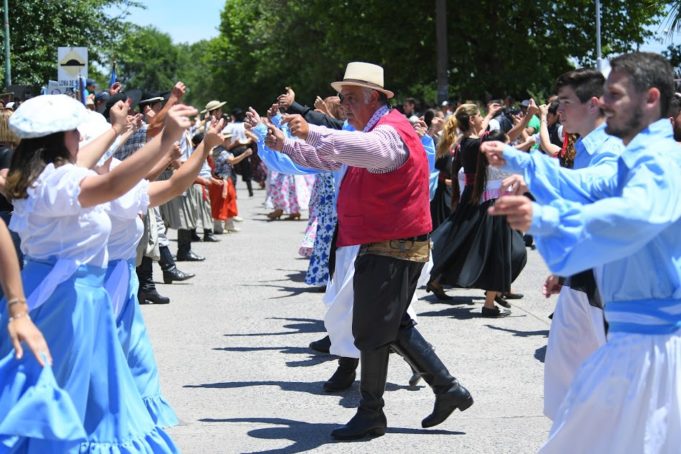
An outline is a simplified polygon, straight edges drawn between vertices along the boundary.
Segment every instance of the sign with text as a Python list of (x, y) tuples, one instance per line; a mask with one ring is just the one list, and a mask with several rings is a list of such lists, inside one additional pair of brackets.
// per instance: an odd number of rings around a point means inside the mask
[(78, 88), (78, 82), (75, 80), (68, 80), (56, 81), (50, 80), (47, 85), (47, 89), (46, 94), (65, 94), (70, 96), (74, 96)]
[(88, 51), (86, 47), (58, 47), (58, 58), (57, 62), (58, 68), (58, 81), (77, 80), (79, 76), (87, 79), (88, 75)]

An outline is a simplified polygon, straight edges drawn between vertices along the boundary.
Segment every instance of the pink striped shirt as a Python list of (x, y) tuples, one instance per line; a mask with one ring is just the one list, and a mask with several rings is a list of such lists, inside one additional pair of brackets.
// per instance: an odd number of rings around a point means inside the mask
[(286, 138), (282, 151), (298, 164), (307, 167), (326, 170), (336, 170), (344, 164), (354, 167), (365, 168), (372, 173), (388, 173), (400, 167), (408, 159), (408, 151), (396, 130), (392, 127), (387, 125), (380, 125), (369, 132), (347, 131), (331, 129), (321, 126), (309, 125), (309, 133), (305, 142)]

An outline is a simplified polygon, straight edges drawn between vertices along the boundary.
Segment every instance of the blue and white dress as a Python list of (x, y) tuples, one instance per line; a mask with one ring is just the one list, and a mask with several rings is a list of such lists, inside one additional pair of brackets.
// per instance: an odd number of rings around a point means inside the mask
[[(107, 209), (111, 222), (112, 228), (108, 243), (109, 262), (105, 278), (105, 287), (110, 296), (118, 335), (125, 355), (139, 392), (152, 419), (159, 427), (170, 427), (178, 423), (175, 413), (161, 394), (158, 370), (156, 362), (137, 298), (139, 283), (135, 269), (136, 247), (143, 233), (144, 225), (140, 215), (146, 214), (149, 204), (148, 190), (149, 184), (148, 180), (143, 180), (131, 190), (121, 197), (109, 203)], [(121, 162), (114, 161), (112, 168)]]
[[(22, 249), (28, 259), (22, 275), (32, 320), (44, 335), (53, 358), (53, 366), (42, 369), (29, 352), (18, 362), (7, 335), (0, 338), (0, 451), (48, 453), (83, 452), (127, 453), (134, 452), (178, 452), (172, 440), (151, 418), (138, 391), (119, 340), (108, 293), (104, 288), (107, 260), (107, 244), (112, 225), (104, 205), (84, 208), (79, 204), (80, 182), (95, 172), (68, 164), (56, 168), (50, 163), (28, 191), (28, 198), (15, 201), (15, 210), (11, 226), (22, 238)], [(8, 319), (5, 301), (0, 301), (0, 325), (6, 326)]]

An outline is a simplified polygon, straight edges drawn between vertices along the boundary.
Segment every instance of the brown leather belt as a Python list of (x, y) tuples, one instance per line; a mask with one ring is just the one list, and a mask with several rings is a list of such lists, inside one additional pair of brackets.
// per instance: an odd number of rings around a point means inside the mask
[(368, 254), (392, 257), (398, 259), (425, 263), (429, 261), (430, 245), (428, 235), (405, 239), (389, 240), (361, 245), (359, 253), (360, 256)]

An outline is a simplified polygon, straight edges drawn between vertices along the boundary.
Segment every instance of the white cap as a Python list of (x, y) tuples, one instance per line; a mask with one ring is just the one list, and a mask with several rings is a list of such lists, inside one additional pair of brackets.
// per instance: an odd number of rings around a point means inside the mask
[(66, 95), (41, 95), (23, 102), (10, 118), (9, 123), (11, 130), (21, 139), (42, 137), (59, 132), (73, 130), (88, 119), (87, 109), (81, 103)]

